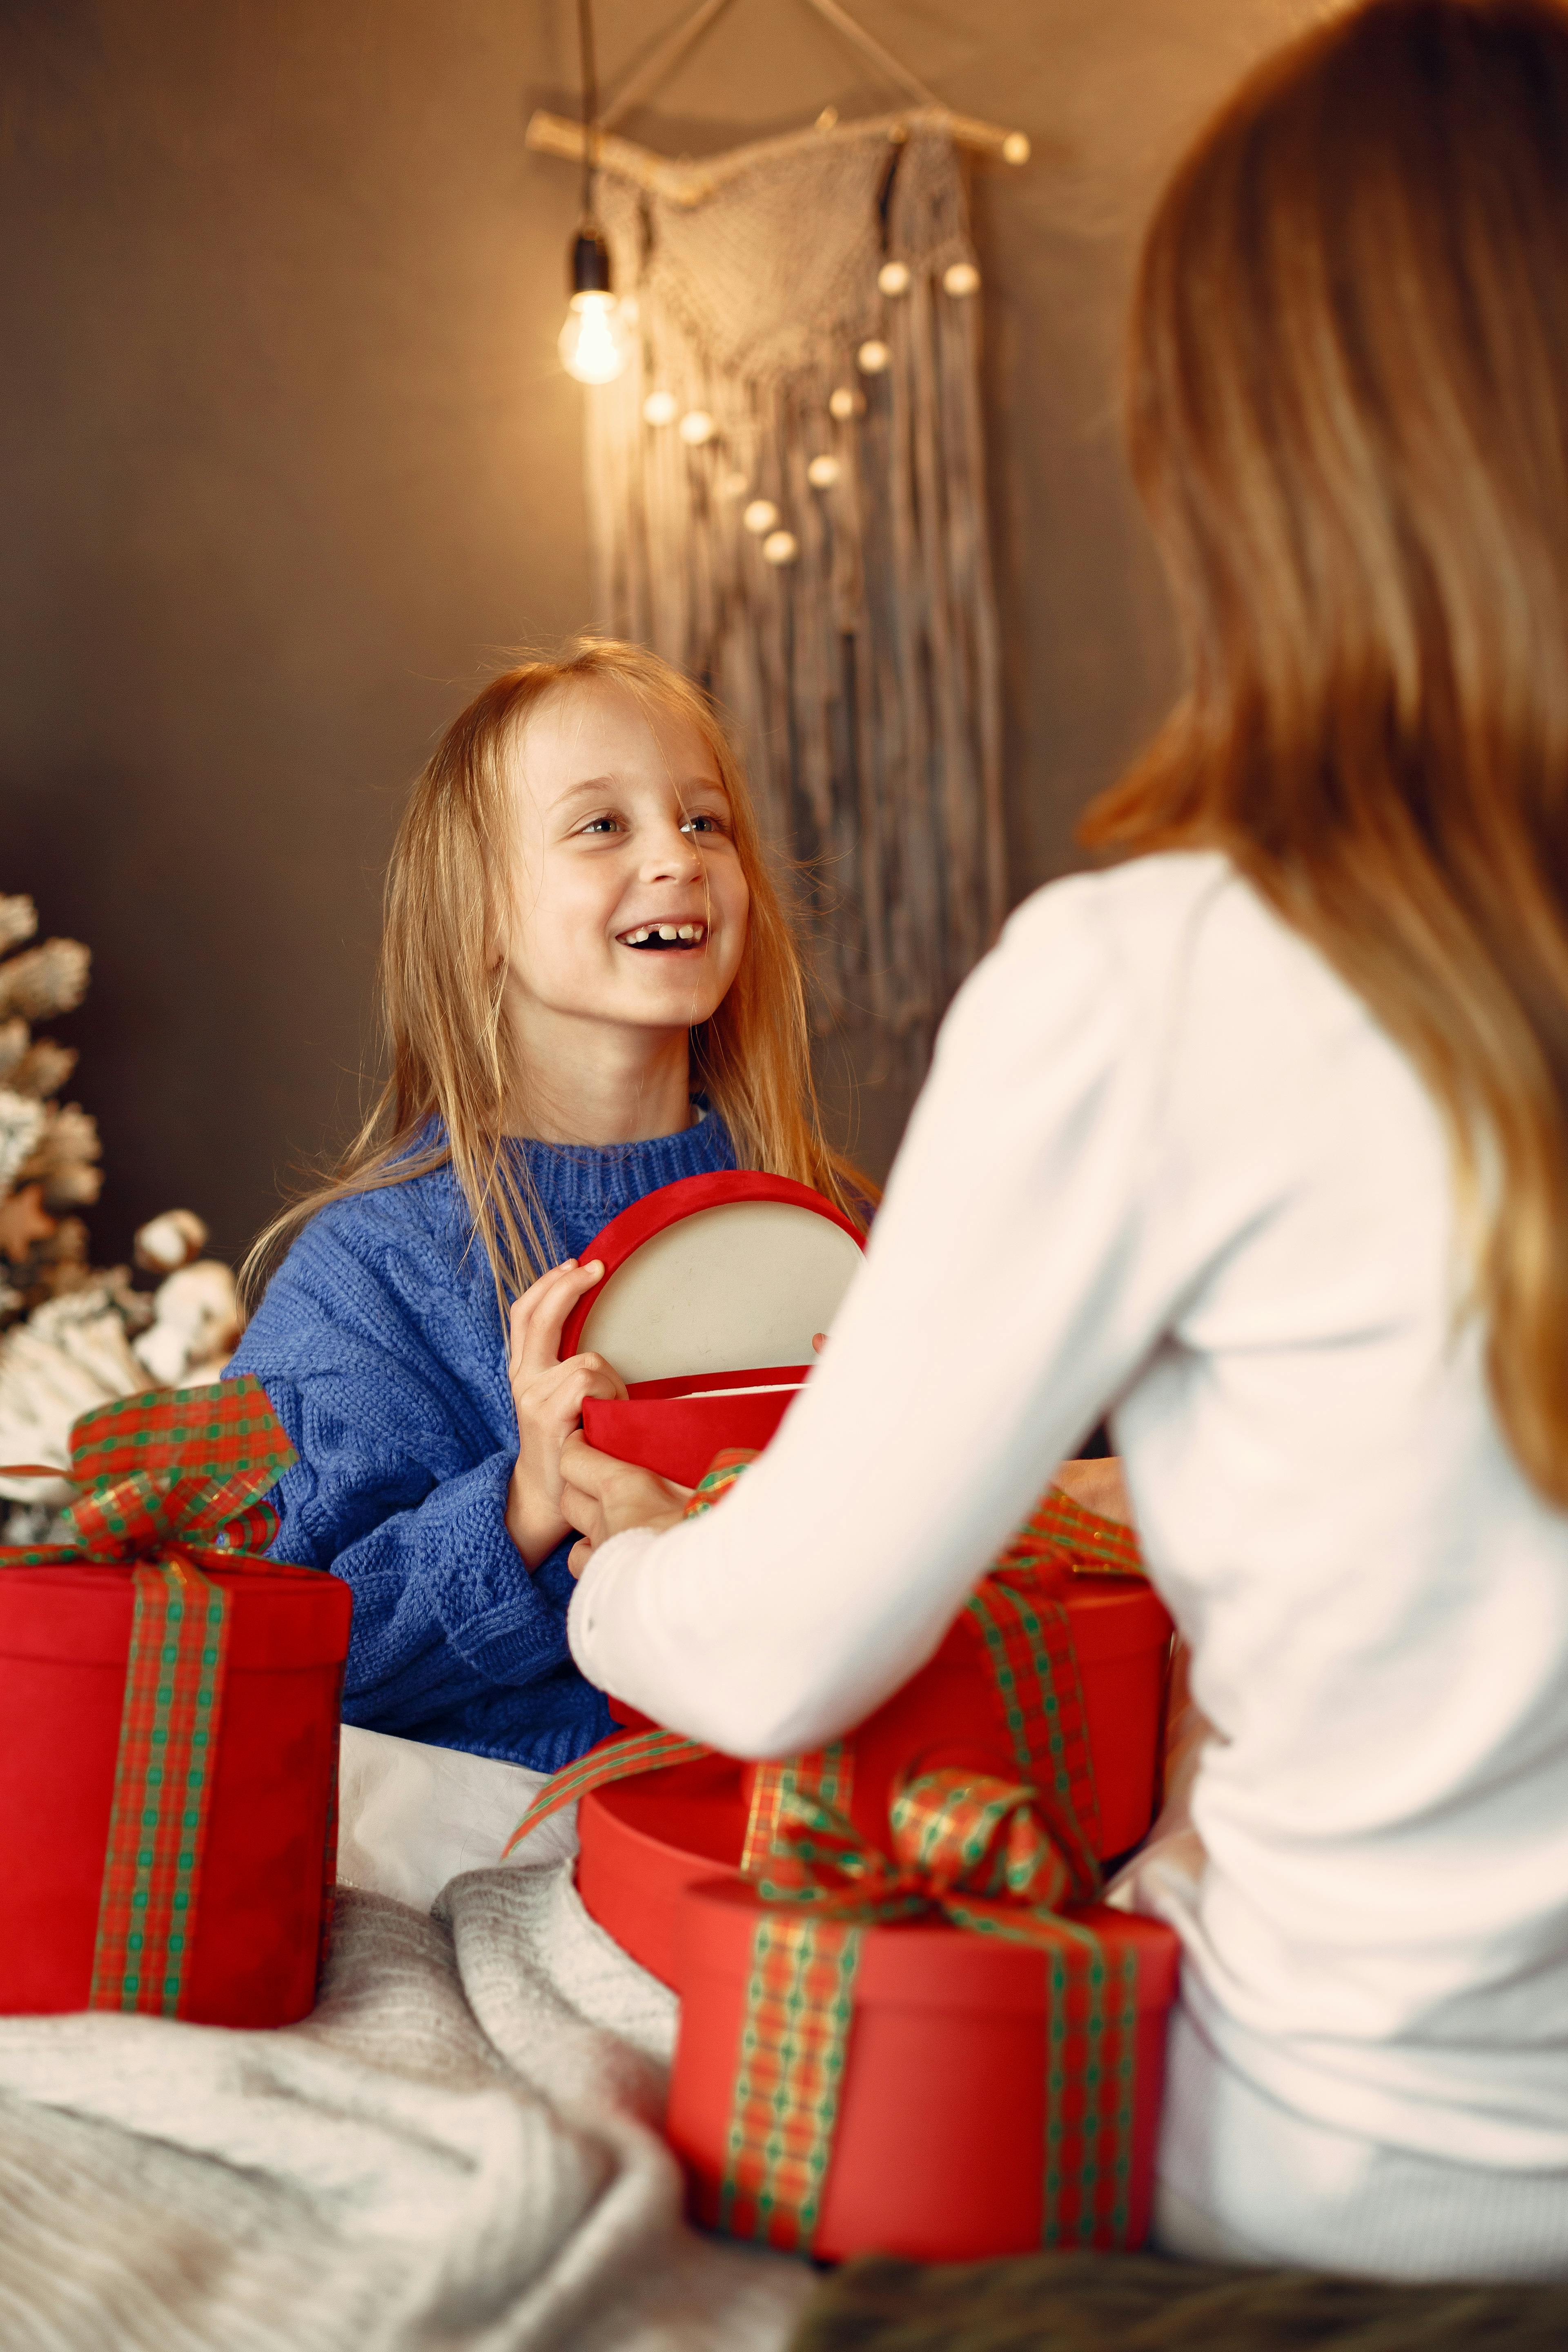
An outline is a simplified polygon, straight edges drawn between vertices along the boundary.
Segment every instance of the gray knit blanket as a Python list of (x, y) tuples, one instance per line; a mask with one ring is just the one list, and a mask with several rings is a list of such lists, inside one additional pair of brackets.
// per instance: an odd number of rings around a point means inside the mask
[(780, 2352), (814, 2284), (804, 2264), (698, 2238), (681, 2222), (679, 2172), (658, 2134), (675, 2003), (583, 1913), (565, 1865), (477, 1871), (453, 1880), (430, 1916), (379, 1895), (342, 1891), (323, 2000), (300, 2025), (267, 2034), (104, 2014), (0, 2020), (0, 2344), (6, 2352)]

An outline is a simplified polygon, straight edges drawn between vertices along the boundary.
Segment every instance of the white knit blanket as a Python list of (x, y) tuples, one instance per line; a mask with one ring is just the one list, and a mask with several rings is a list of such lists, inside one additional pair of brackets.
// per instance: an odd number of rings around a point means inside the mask
[(373, 1892), (342, 1891), (325, 1996), (310, 2020), (279, 2032), (237, 2032), (115, 2014), (0, 2020), (0, 2346), (13, 2352), (510, 2352), (568, 2345), (573, 2352), (778, 2352), (812, 2286), (804, 2264), (700, 2239), (681, 2223), (679, 2169), (656, 2129), (673, 2032), (674, 2001), (585, 1916), (566, 1862), (541, 1867), (475, 1870), (452, 1880), (431, 1915)]

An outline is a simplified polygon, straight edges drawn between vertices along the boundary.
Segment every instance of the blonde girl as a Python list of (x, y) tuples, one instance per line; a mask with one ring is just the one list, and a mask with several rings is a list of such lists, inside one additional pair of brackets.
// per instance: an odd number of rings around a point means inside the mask
[(624, 1393), (616, 1369), (593, 1355), (556, 1361), (565, 1316), (599, 1271), (576, 1261), (607, 1219), (654, 1187), (713, 1169), (762, 1168), (810, 1182), (855, 1213), (868, 1191), (825, 1143), (813, 1091), (803, 971), (764, 859), (742, 772), (709, 702), (690, 683), (640, 647), (591, 641), (496, 677), (449, 728), (416, 788), (398, 832), (388, 877), (380, 983), (390, 1071), (379, 1102), (334, 1174), (262, 1236), (251, 1269), (288, 1243), (231, 1367), (260, 1376), (301, 1458), (279, 1486), (279, 1557), (332, 1569), (353, 1586), (356, 1609), (343, 1710), (349, 1725), (550, 1771), (609, 1729), (605, 1701), (571, 1664), (563, 1631), (570, 1580), (558, 1455), (586, 1396)]

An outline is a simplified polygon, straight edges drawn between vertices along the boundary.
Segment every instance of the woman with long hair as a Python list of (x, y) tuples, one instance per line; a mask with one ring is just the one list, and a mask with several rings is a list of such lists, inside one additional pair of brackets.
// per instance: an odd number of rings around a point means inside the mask
[(1018, 913), (950, 1015), (858, 1280), (816, 1377), (767, 1454), (708, 1517), (669, 1528), (657, 1491), (571, 1441), (566, 1504), (588, 1539), (569, 1636), (584, 1671), (669, 1725), (744, 1754), (810, 1748), (843, 1731), (925, 1658), (1054, 1460), (1109, 1408), (1152, 1576), (1191, 1646), (1193, 1691), (1211, 1727), (1192, 1799), (1202, 1866), (1152, 1876), (1186, 1952), (1171, 2049), (1156, 2224), (1173, 2249), (1405, 2275), (1568, 2276), (1568, 16), (1552, 0), (1375, 0), (1318, 28), (1251, 77), (1176, 171), (1148, 234), (1134, 306), (1128, 380), (1131, 457), (1175, 588), (1191, 681), (1167, 728), (1087, 826), (1122, 863), (1047, 888)]

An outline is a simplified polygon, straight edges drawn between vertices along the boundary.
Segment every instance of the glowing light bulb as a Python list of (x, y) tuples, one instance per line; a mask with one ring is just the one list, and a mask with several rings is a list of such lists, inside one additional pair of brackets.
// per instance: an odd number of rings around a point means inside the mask
[(967, 297), (978, 290), (981, 283), (981, 273), (973, 264), (966, 261), (952, 263), (944, 272), (942, 281), (945, 291), (951, 296), (960, 298)]
[(814, 488), (824, 489), (833, 487), (838, 480), (841, 469), (839, 460), (829, 453), (815, 457), (807, 466), (807, 479)]
[(772, 530), (779, 520), (778, 509), (773, 502), (765, 499), (757, 499), (748, 504), (742, 518), (743, 526), (749, 532), (761, 536)]
[(563, 365), (578, 381), (591, 385), (612, 382), (623, 373), (628, 355), (628, 336), (613, 293), (587, 291), (574, 295), (558, 345)]
[(864, 396), (852, 387), (839, 386), (830, 394), (828, 404), (830, 414), (838, 421), (847, 421), (864, 409)]
[(858, 365), (863, 373), (875, 374), (886, 371), (889, 364), (891, 355), (888, 344), (879, 339), (873, 338), (865, 341), (859, 346), (857, 355)]
[(678, 412), (678, 404), (674, 394), (667, 390), (656, 390), (648, 394), (643, 404), (644, 417), (651, 426), (663, 427), (675, 421)]
[(699, 409), (689, 410), (681, 418), (679, 426), (679, 438), (689, 446), (700, 447), (712, 440), (717, 430), (714, 419), (708, 412)]
[(883, 265), (879, 272), (878, 285), (883, 294), (889, 297), (900, 297), (908, 291), (911, 281), (911, 274), (908, 265), (900, 260), (890, 260)]
[(798, 552), (798, 544), (795, 535), (785, 530), (780, 529), (771, 532), (763, 542), (762, 552), (764, 560), (773, 566), (786, 566), (795, 562)]

